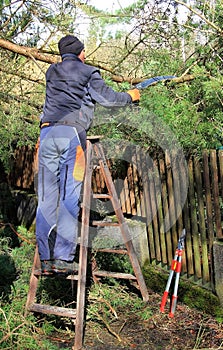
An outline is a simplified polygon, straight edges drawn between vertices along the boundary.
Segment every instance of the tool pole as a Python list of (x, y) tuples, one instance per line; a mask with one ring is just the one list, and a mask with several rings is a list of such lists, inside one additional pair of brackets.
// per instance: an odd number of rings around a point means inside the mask
[(172, 297), (170, 310), (169, 315), (170, 318), (173, 318), (174, 316), (175, 311), (177, 302), (177, 297), (179, 282), (181, 270), (182, 262), (182, 252), (181, 248), (178, 252), (178, 260), (176, 270), (176, 276), (175, 280), (174, 291)]
[(177, 265), (178, 251), (179, 250), (176, 250), (175, 255), (173, 261), (172, 259), (171, 269), (168, 280), (166, 286), (166, 288), (163, 295), (160, 307), (160, 311), (163, 312), (164, 312), (165, 307), (167, 300), (172, 279)]

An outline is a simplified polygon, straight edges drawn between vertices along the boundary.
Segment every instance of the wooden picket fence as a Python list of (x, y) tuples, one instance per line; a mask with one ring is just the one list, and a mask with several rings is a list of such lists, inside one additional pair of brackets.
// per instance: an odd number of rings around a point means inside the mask
[[(124, 214), (130, 218), (146, 222), (148, 238), (148, 246), (150, 258), (150, 263), (169, 269), (177, 246), (178, 240), (184, 227), (186, 231), (185, 249), (182, 261), (182, 272), (184, 277), (209, 288), (214, 289), (213, 274), (213, 258), (212, 253), (213, 241), (217, 238), (223, 238), (223, 150), (205, 150), (200, 158), (191, 156), (186, 162), (186, 166), (177, 162), (171, 161), (167, 152), (162, 158), (151, 159), (136, 150), (132, 157), (132, 162), (122, 164), (122, 174), (112, 171), (115, 184), (120, 197), (121, 206)], [(100, 176), (100, 170), (96, 170), (92, 190), (103, 192), (105, 185)], [(110, 164), (112, 170), (115, 164)]]
[[(214, 240), (223, 237), (223, 150), (205, 150), (201, 157), (190, 157), (183, 165), (179, 160), (177, 154), (171, 158), (167, 151), (162, 157), (151, 158), (144, 152), (139, 152), (136, 147), (131, 153), (130, 157), (131, 161), (122, 161), (115, 165), (113, 160), (109, 160), (109, 164), (116, 188), (120, 198), (122, 210), (127, 217), (145, 222), (148, 236), (148, 247), (150, 259), (150, 263), (159, 265), (166, 269), (170, 267), (177, 246), (178, 240), (184, 227), (186, 230), (186, 236), (182, 270), (184, 277), (209, 288), (214, 288), (213, 260), (212, 249)], [(16, 154), (16, 163), (10, 177), (11, 186), (24, 189), (30, 189), (34, 183), (34, 172), (32, 168), (36, 169), (36, 151), (24, 149)], [(99, 193), (105, 191), (105, 185), (100, 174), (100, 170), (95, 170), (92, 186), (93, 190)]]

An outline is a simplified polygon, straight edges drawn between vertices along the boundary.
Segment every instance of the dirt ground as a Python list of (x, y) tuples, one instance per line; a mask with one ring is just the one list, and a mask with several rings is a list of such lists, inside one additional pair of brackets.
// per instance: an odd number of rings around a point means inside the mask
[[(205, 315), (178, 302), (175, 313), (174, 318), (169, 318), (168, 313), (168, 307), (166, 313), (161, 313), (159, 309), (160, 308), (161, 296), (151, 292), (149, 302), (151, 313), (147, 318), (142, 319), (139, 315), (134, 313), (129, 310), (120, 310), (116, 309), (117, 316), (113, 322), (106, 325), (105, 321), (99, 319), (96, 321), (87, 320), (84, 339), (84, 349), (89, 350), (119, 350), (123, 349), (152, 350), (159, 350), (208, 349), (223, 349), (223, 324), (216, 321), (217, 320), (209, 315)], [(73, 343), (70, 338), (69, 341), (58, 344), (58, 348), (72, 348)]]

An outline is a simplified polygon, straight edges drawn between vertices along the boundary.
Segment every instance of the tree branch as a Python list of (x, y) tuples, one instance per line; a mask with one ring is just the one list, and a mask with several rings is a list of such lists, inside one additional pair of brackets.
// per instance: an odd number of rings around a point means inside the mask
[[(19, 4), (18, 8), (14, 11), (15, 12), (11, 14), (8, 18), (3, 24), (0, 28), (0, 30), (1, 30), (7, 26), (11, 20), (15, 15), (22, 7), (24, 4), (24, 0), (20, 3), (22, 4)], [(5, 6), (5, 7), (9, 7), (7, 6), (9, 5)], [(14, 3), (15, 4), (17, 1)]]
[(10, 95), (6, 93), (0, 92), (0, 100), (2, 100), (7, 103), (11, 103), (12, 101), (16, 101), (20, 103), (23, 102), (24, 102), (33, 107), (39, 111), (43, 110), (42, 109), (42, 106), (39, 104), (31, 102), (25, 99), (20, 96), (14, 95)]
[(195, 9), (193, 8), (189, 5), (188, 5), (184, 2), (179, 0), (175, 0), (175, 2), (185, 7), (193, 13), (199, 17), (210, 26), (216, 30), (216, 31), (222, 35), (223, 35), (223, 30), (212, 22), (210, 21), (202, 14)]
[(58, 55), (54, 55), (44, 54), (39, 50), (35, 48), (30, 48), (25, 46), (21, 46), (13, 43), (7, 40), (0, 38), (0, 47), (2, 47), (2, 48), (21, 55), (26, 57), (33, 58), (33, 57), (38, 60), (49, 64), (54, 63), (59, 61), (59, 57)]
[[(28, 57), (33, 60), (34, 59), (47, 63), (51, 64), (59, 61), (59, 59), (58, 55), (54, 55), (44, 54), (39, 50), (34, 48), (30, 48), (23, 46), (18, 45), (6, 40), (0, 38), (0, 47), (1, 47), (15, 53), (17, 53), (26, 57)], [(127, 82), (133, 85), (143, 81), (145, 79), (139, 78), (126, 77), (122, 76), (113, 74), (113, 71), (107, 67), (101, 66), (100, 64), (94, 65), (100, 69), (101, 69), (110, 73), (111, 74), (111, 78), (113, 81), (118, 83)], [(191, 75), (185, 75), (183, 76), (172, 80), (177, 83), (193, 80), (195, 78)]]
[(13, 72), (11, 69), (10, 73), (4, 66), (3, 68), (0, 64), (0, 71), (1, 71), (7, 74), (8, 75), (16, 76), (22, 79), (27, 81), (32, 82), (39, 84), (43, 86), (45, 86), (45, 81), (41, 79), (37, 78), (33, 78), (30, 76), (29, 76), (22, 74), (18, 71), (13, 70)]

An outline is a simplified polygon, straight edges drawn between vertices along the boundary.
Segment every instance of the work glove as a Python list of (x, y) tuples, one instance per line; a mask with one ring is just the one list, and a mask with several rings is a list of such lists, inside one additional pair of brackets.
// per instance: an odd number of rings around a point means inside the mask
[(139, 90), (135, 88), (135, 89), (128, 90), (127, 93), (131, 96), (132, 100), (132, 102), (139, 101), (140, 99), (140, 94)]

